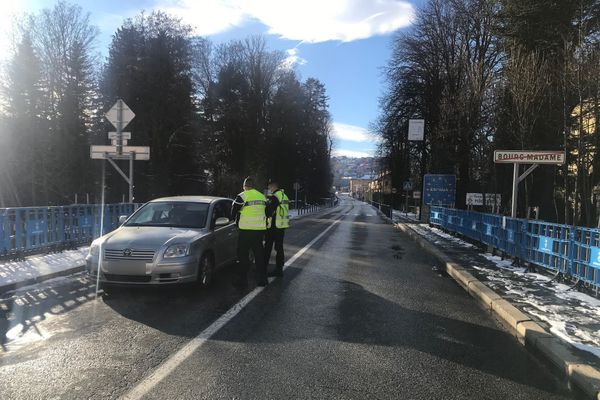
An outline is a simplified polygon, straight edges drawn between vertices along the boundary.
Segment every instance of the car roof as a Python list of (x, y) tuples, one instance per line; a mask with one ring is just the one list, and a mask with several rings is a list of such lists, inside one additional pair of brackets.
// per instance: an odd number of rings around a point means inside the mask
[(220, 200), (232, 200), (227, 198), (222, 197), (208, 196), (172, 196), (170, 197), (166, 197), (154, 199), (149, 202), (192, 202), (207, 203), (211, 203)]

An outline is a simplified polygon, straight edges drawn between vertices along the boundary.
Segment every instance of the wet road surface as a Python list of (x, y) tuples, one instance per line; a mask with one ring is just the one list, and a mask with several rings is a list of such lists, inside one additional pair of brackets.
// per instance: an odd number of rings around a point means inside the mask
[[(94, 284), (81, 275), (40, 286), (0, 301), (0, 333), (25, 332), (15, 340), (4, 340), (4, 351), (0, 351), (0, 392), (3, 399), (56, 398), (117, 398), (141, 391), (150, 399), (263, 399), (296, 398), (379, 399), (559, 399), (576, 398), (563, 381), (533, 357), (454, 282), (432, 271), (436, 260), (425, 254), (407, 237), (382, 220), (370, 206), (347, 199), (338, 207), (320, 215), (297, 220), (286, 234), (286, 255), (288, 259), (330, 226), (335, 224), (286, 270), (284, 278), (273, 281), (215, 335), (189, 354), (172, 370), (164, 364), (253, 289), (241, 292), (231, 286), (232, 266), (219, 272), (212, 288), (202, 291), (193, 287), (175, 288), (109, 290), (95, 301)], [(159, 369), (166, 378), (149, 386), (144, 379)]]

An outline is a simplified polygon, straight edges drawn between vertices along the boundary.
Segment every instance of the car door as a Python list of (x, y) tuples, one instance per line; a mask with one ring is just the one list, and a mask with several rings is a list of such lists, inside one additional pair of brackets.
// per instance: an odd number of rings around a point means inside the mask
[(218, 266), (224, 265), (234, 260), (237, 246), (237, 229), (233, 220), (228, 225), (217, 227), (215, 225), (216, 218), (224, 217), (229, 218), (231, 210), (231, 200), (220, 200), (214, 204), (212, 219), (213, 234), (215, 238), (215, 264)]

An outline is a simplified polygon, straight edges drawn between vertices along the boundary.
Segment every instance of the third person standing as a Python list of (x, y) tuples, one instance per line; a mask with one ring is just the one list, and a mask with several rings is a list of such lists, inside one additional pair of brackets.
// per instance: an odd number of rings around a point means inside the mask
[(279, 188), (278, 182), (274, 180), (270, 180), (268, 184), (269, 195), (267, 199), (266, 213), (267, 215), (267, 227), (265, 239), (265, 265), (268, 267), (273, 246), (274, 245), (276, 252), (276, 266), (274, 271), (268, 274), (268, 276), (283, 277), (283, 268), (285, 259), (283, 245), (285, 231), (289, 226), (289, 200), (283, 189)]

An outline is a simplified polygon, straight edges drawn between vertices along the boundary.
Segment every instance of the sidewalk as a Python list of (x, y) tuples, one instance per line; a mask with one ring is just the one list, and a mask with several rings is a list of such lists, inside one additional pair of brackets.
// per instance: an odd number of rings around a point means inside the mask
[(88, 247), (81, 247), (74, 250), (68, 250), (63, 252), (50, 254), (43, 254), (30, 256), (21, 261), (9, 261), (0, 263), (0, 294), (50, 279), (83, 271), (85, 266), (85, 258), (88, 252)]
[[(404, 213), (394, 212), (393, 224), (407, 227), (453, 261), (458, 268), (463, 269), (495, 292), (544, 329), (571, 350), (561, 353), (560, 358), (551, 360), (560, 368), (566, 366), (566, 375), (572, 377), (570, 365), (582, 366), (590, 371), (586, 379), (586, 387), (591, 390), (600, 390), (600, 383), (598, 376), (600, 369), (600, 299), (582, 292), (562, 283), (554, 281), (550, 275), (544, 272), (528, 273), (525, 268), (512, 266), (512, 261), (486, 252), (474, 245), (449, 234), (435, 227), (420, 223), (413, 217), (405, 218)], [(442, 262), (434, 267), (434, 271), (444, 271), (444, 266)]]

